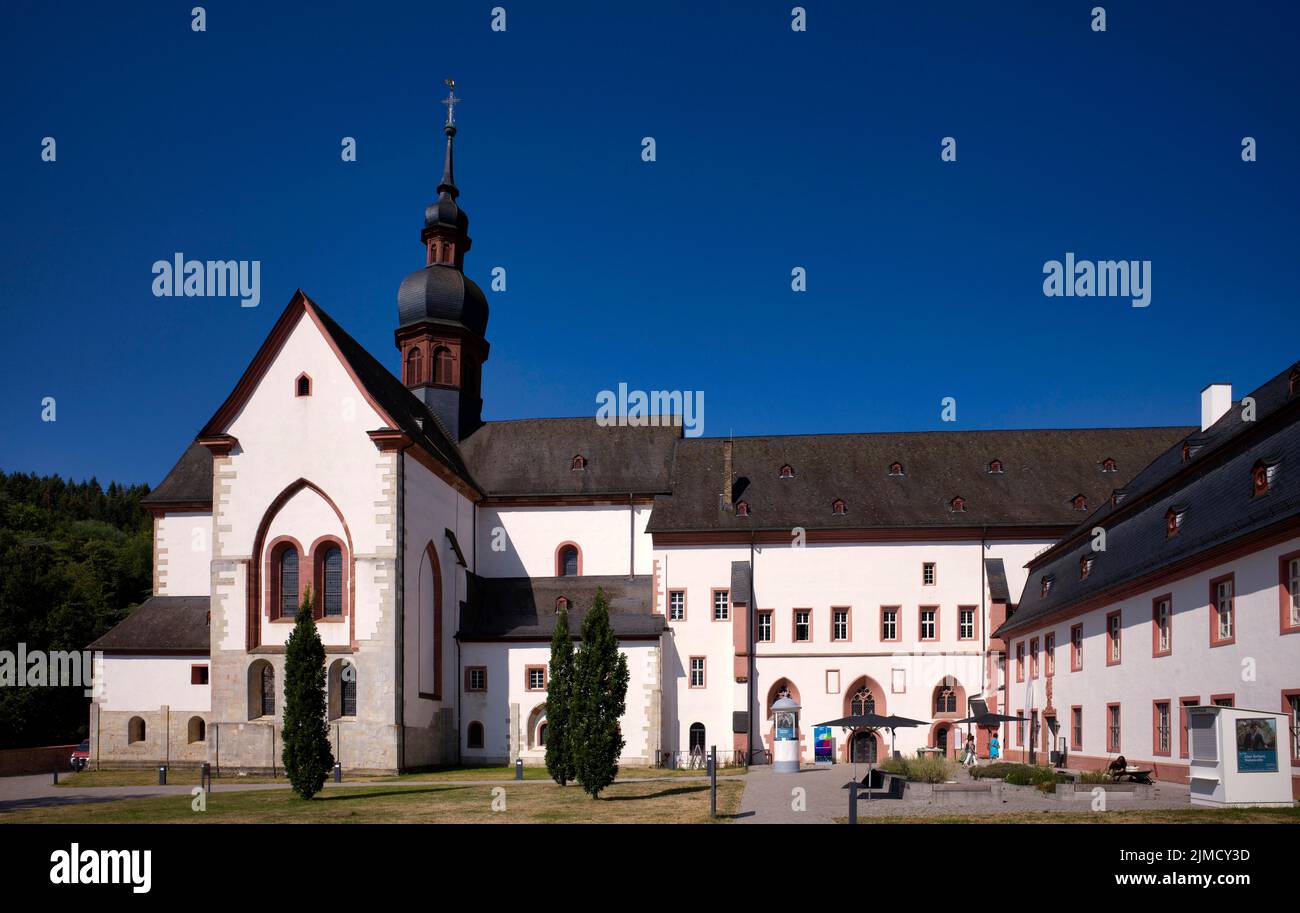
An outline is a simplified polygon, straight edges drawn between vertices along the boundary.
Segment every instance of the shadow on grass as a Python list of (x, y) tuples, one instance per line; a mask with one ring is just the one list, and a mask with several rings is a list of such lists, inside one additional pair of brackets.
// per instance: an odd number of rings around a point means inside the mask
[(682, 787), (661, 790), (657, 792), (635, 795), (607, 795), (600, 797), (600, 801), (638, 801), (680, 795), (685, 795), (707, 791), (710, 787), (702, 785), (693, 787)]
[(417, 796), (425, 794), (434, 794), (452, 791), (463, 791), (474, 787), (453, 784), (436, 786), (418, 787), (378, 791), (369, 791), (347, 795), (330, 795), (324, 791), (313, 798), (313, 800), (328, 801), (341, 801), (395, 797)]

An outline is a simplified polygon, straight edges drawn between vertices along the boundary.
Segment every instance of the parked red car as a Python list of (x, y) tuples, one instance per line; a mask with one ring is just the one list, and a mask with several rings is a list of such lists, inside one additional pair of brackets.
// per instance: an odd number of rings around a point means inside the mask
[(70, 760), (71, 767), (73, 771), (82, 771), (88, 766), (89, 756), (89, 740), (83, 740), (72, 753)]

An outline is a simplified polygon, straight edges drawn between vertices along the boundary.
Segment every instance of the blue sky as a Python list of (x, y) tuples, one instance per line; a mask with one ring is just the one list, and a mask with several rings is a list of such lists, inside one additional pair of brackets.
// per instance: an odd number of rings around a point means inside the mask
[[(1297, 241), (1300, 4), (1106, 2), (1108, 32), (1089, 29), (1091, 2), (806, 2), (808, 32), (790, 31), (790, 2), (509, 2), (506, 33), (489, 29), (492, 3), (207, 3), (207, 32), (190, 31), (190, 3), (9, 3), (0, 11), (0, 180), (6, 217), (0, 222), (0, 468), (156, 483), (228, 393), (298, 286), (394, 370), (395, 289), (423, 261), (420, 221), (440, 176), (443, 77), (458, 79), (457, 177), (474, 241), (465, 269), (487, 289), (493, 266), (507, 268), (508, 291), (491, 295), (490, 354), (483, 379), (486, 418), (594, 414), (596, 393), (617, 388), (704, 390), (706, 435), (1194, 423), (1203, 384), (1228, 380), (1239, 395), (1300, 357)], [(230, 298), (154, 298), (150, 265), (179, 251), (197, 259), (260, 259), (263, 303), (247, 310)], [(1152, 260), (1152, 302), (1142, 310), (1119, 298), (1044, 298), (1042, 264), (1070, 251), (1082, 259)], [(958, 399), (957, 425), (939, 422), (943, 396)], [(358, 162), (340, 161), (341, 137), (357, 138)], [(1258, 139), (1259, 161), (1241, 162), (1242, 136)], [(957, 138), (958, 162), (939, 161), (943, 136)], [(792, 267), (808, 270), (808, 292), (790, 291)], [(40, 422), (42, 397), (56, 397), (58, 421)], [(40, 161), (42, 137), (57, 139), (58, 162)], [(640, 160), (643, 136), (657, 139), (657, 162)]]

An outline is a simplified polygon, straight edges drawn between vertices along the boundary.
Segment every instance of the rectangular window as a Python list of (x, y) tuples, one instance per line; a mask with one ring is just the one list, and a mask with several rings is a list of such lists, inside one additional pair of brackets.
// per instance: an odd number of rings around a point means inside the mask
[(1234, 707), (1235, 696), (1231, 694), (1222, 694), (1220, 695), (1212, 695), (1212, 704), (1216, 706), (1225, 707)]
[(1234, 577), (1229, 575), (1210, 582), (1211, 598), (1213, 610), (1211, 620), (1211, 647), (1233, 643), (1235, 639)]
[(976, 632), (975, 620), (976, 616), (976, 607), (968, 606), (959, 607), (959, 639), (966, 640), (975, 640)]
[(1045, 671), (1047, 676), (1053, 676), (1055, 673), (1055, 656), (1056, 638), (1055, 633), (1045, 634), (1044, 643), (1044, 651)]
[(205, 685), (209, 684), (209, 667), (206, 665), (191, 665), (191, 685)]
[(487, 673), (486, 667), (480, 666), (472, 666), (466, 668), (466, 692), (485, 692), (487, 689), (486, 685)]
[(757, 642), (771, 642), (773, 638), (772, 631), (772, 611), (757, 611)]
[(1159, 755), (1169, 755), (1171, 751), (1171, 706), (1169, 701), (1156, 701), (1154, 705), (1154, 752)]
[(898, 631), (898, 607), (882, 607), (881, 612), (881, 637), (882, 641), (895, 641), (899, 640)]
[(713, 590), (713, 617), (714, 621), (724, 621), (729, 620), (729, 611), (730, 607), (729, 598), (729, 590)]
[(806, 609), (794, 609), (793, 638), (795, 642), (806, 642), (810, 640), (810, 621), (811, 611)]
[(1077, 624), (1071, 627), (1071, 671), (1081, 671), (1083, 667), (1083, 637), (1082, 624)]
[(1171, 596), (1162, 596), (1153, 601), (1153, 656), (1164, 656), (1171, 654), (1172, 644), (1172, 607)]
[(848, 641), (850, 638), (850, 611), (845, 608), (832, 609), (832, 641)]
[(697, 656), (692, 656), (690, 659), (690, 677), (689, 688), (704, 688), (706, 680), (705, 673), (706, 669), (705, 664), (705, 657)]
[(669, 610), (668, 615), (670, 621), (684, 621), (686, 617), (686, 594), (685, 590), (670, 590), (668, 596), (668, 606)]
[(933, 562), (925, 562), (923, 565), (923, 585), (935, 585), (936, 581), (936, 564)]
[[(1016, 742), (1018, 746), (1024, 746), (1024, 719), (1018, 719), (1016, 722)], [(1023, 717), (1024, 711), (1022, 710), (1016, 710), (1016, 717)]]
[(1120, 750), (1120, 731), (1121, 713), (1119, 704), (1108, 704), (1107, 709), (1107, 752), (1115, 753)]
[(1071, 749), (1074, 751), (1081, 751), (1083, 744), (1083, 713), (1082, 708), (1077, 706), (1072, 708), (1071, 727)]
[(1300, 761), (1300, 693), (1290, 693), (1287, 698), (1290, 717), (1290, 729), (1293, 760)]
[(1283, 608), (1284, 628), (1300, 630), (1300, 556), (1294, 557), (1283, 558)]
[(1038, 638), (1032, 638), (1029, 645), (1030, 667), (1030, 675), (1036, 679), (1039, 675), (1039, 642)]
[(526, 689), (530, 691), (544, 691), (546, 688), (546, 683), (547, 667), (543, 665), (531, 665), (526, 667)]
[(1121, 660), (1121, 648), (1122, 624), (1121, 613), (1117, 611), (1107, 614), (1107, 665), (1119, 664)]
[(1022, 642), (1016, 644), (1016, 678), (1017, 682), (1023, 682), (1025, 670), (1025, 644)]
[(920, 640), (927, 641), (937, 639), (937, 618), (938, 610), (934, 607), (921, 607), (920, 612)]
[(1189, 726), (1189, 707), (1199, 706), (1199, 697), (1182, 697), (1180, 701), (1180, 758), (1187, 758), (1189, 754), (1190, 731)]

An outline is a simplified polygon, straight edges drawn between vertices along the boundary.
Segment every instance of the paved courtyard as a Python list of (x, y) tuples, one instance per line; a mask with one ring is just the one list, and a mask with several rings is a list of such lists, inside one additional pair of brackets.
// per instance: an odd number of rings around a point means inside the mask
[[(769, 766), (750, 768), (737, 823), (764, 824), (825, 824), (848, 816), (848, 791), (845, 787), (855, 774), (853, 765), (836, 764), (830, 767), (816, 768), (806, 767), (796, 774), (778, 774)], [(1060, 800), (1043, 794), (1031, 787), (1006, 787), (1002, 802), (986, 801), (931, 803), (927, 800), (910, 799), (868, 798), (864, 792), (858, 802), (858, 818), (883, 817), (942, 817), (946, 816), (1035, 812), (1086, 812), (1090, 810), (1089, 796), (1068, 800)], [(1138, 799), (1128, 794), (1111, 794), (1107, 797), (1110, 810), (1188, 808), (1189, 804), (1187, 785), (1160, 783), (1156, 788), (1156, 795), (1149, 799)], [(866, 766), (858, 766), (859, 779), (866, 774)], [(960, 775), (964, 782), (971, 782), (963, 770)]]

